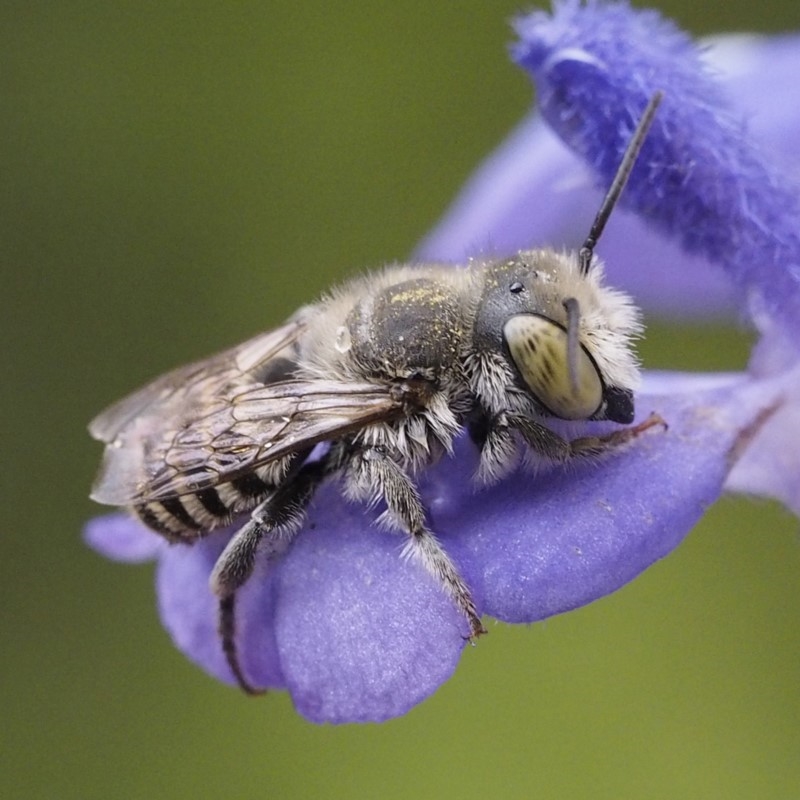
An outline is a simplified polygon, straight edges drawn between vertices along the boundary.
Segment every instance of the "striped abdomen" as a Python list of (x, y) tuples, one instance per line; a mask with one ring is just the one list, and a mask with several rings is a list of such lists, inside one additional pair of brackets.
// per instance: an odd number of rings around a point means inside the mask
[(190, 542), (205, 535), (213, 529), (228, 525), (235, 517), (252, 509), (269, 495), (282, 482), (291, 464), (298, 459), (294, 455), (265, 465), (232, 481), (209, 487), (197, 492), (136, 504), (132, 510), (145, 525), (172, 541)]

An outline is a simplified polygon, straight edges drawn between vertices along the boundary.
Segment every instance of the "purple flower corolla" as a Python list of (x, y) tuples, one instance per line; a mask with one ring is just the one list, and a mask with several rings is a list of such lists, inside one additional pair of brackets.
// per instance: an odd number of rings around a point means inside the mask
[[(483, 613), (507, 622), (531, 622), (581, 606), (619, 588), (676, 546), (720, 492), (738, 444), (763, 413), (779, 401), (786, 382), (754, 383), (744, 376), (654, 376), (637, 399), (641, 409), (657, 409), (670, 420), (669, 434), (654, 430), (626, 453), (608, 458), (601, 468), (584, 464), (566, 471), (557, 469), (531, 480), (527, 475), (475, 492), (471, 478), (477, 465), (476, 453), (468, 441), (460, 441), (455, 458), (441, 463), (424, 474), (420, 487), (434, 529), (463, 572)], [(400, 557), (402, 538), (374, 526), (363, 508), (345, 502), (335, 483), (327, 484), (314, 498), (305, 527), (292, 546), (271, 568), (253, 576), (237, 596), (240, 656), (245, 672), (256, 685), (289, 690), (297, 709), (314, 722), (377, 721), (400, 715), (428, 696), (453, 673), (465, 643), (466, 622), (427, 573)], [(162, 621), (180, 649), (221, 681), (233, 682), (216, 633), (217, 602), (208, 588), (208, 576), (231, 531), (216, 533), (192, 546), (169, 546), (133, 519), (113, 514), (93, 521), (86, 530), (89, 543), (108, 554), (107, 540), (114, 536), (129, 543), (133, 561), (141, 559), (141, 538), (158, 544), (157, 590)], [(114, 557), (125, 560), (120, 544)]]
[[(732, 114), (718, 84), (712, 80), (690, 38), (652, 11), (633, 14), (628, 6), (592, 3), (582, 7), (571, 1), (560, 6), (553, 17), (535, 13), (517, 22), (520, 41), (514, 49), (515, 60), (535, 77), (540, 111), (554, 130), (593, 165), (608, 184), (614, 173), (629, 136), (620, 124), (620, 111), (635, 118), (656, 89), (664, 91), (664, 103), (640, 156), (638, 180), (632, 180), (622, 202), (681, 243), (685, 249), (722, 266), (738, 290), (749, 300), (755, 292), (771, 316), (781, 317), (785, 325), (800, 333), (800, 199), (795, 185), (783, 180), (746, 137), (744, 122)], [(656, 37), (661, 46), (653, 51), (649, 38)]]
[[(747, 373), (718, 375), (648, 373), (636, 400), (639, 421), (655, 410), (669, 422), (669, 430), (650, 429), (631, 446), (596, 464), (582, 464), (538, 474), (519, 472), (494, 487), (478, 490), (472, 480), (478, 454), (467, 439), (458, 442), (455, 455), (420, 475), (420, 489), (432, 526), (466, 578), (481, 612), (507, 622), (532, 622), (582, 605), (616, 590), (673, 549), (726, 486), (778, 496), (798, 507), (798, 447), (785, 448), (788, 421), (798, 414), (798, 367), (792, 315), (797, 298), (790, 269), (800, 255), (788, 227), (797, 202), (774, 178), (730, 113), (713, 110), (722, 95), (703, 72), (688, 40), (650, 12), (636, 13), (624, 5), (569, 4), (559, 6), (552, 17), (538, 13), (521, 21), (517, 57), (534, 69), (547, 117), (604, 175), (615, 168), (632, 123), (655, 88), (668, 94), (626, 194), (631, 208), (641, 207), (662, 229), (662, 239), (697, 249), (693, 265), (719, 264), (718, 274), (761, 301), (750, 305), (764, 334)], [(255, 685), (288, 690), (299, 712), (315, 722), (376, 721), (402, 714), (436, 690), (453, 673), (465, 644), (466, 623), (432, 578), (414, 563), (401, 558), (402, 537), (373, 525), (377, 513), (346, 502), (332, 480), (314, 498), (304, 528), (288, 550), (268, 569), (262, 564), (237, 596), (238, 648), (244, 671)], [(170, 546), (135, 521), (115, 515), (90, 522), (86, 538), (96, 549), (117, 560), (157, 559), (157, 590), (162, 621), (180, 649), (218, 679), (234, 683), (216, 632), (217, 603), (208, 587), (208, 576), (231, 531), (218, 531), (192, 546)], [(506, 210), (498, 216), (490, 203), (486, 218), (501, 231), (503, 216), (517, 224), (531, 211), (512, 202), (527, 195), (506, 157), (487, 168), (482, 179)], [(467, 209), (472, 223), (450, 242), (464, 254), (487, 231), (474, 206)], [(744, 264), (730, 248), (714, 249), (734, 219), (738, 245), (748, 248), (754, 263)], [(755, 245), (771, 235), (762, 222), (779, 219), (781, 236), (761, 253)], [(536, 208), (558, 227), (559, 206), (543, 195)], [(646, 284), (651, 258), (638, 241), (634, 261)], [(515, 142), (512, 153), (533, 163), (537, 157)], [(750, 213), (730, 207), (743, 198)], [(724, 159), (708, 143), (724, 143)], [(506, 178), (512, 185), (511, 195), (502, 195)], [(561, 229), (571, 230), (571, 212)], [(688, 220), (687, 209), (703, 212)]]
[[(795, 80), (800, 63), (800, 36), (765, 37), (740, 35), (715, 38), (700, 50), (670, 24), (649, 11), (635, 16), (625, 5), (579, 7), (559, 5), (554, 18), (534, 14), (518, 23), (524, 39), (514, 52), (526, 64), (536, 57), (539, 36), (545, 39), (547, 64), (538, 64), (535, 76), (540, 99), (551, 92), (544, 114), (534, 110), (477, 171), (438, 226), (424, 240), (415, 254), (422, 259), (462, 262), (471, 256), (506, 253), (542, 245), (580, 247), (626, 142), (630, 127), (612, 131), (621, 115), (617, 103), (623, 96), (634, 119), (654, 89), (661, 88), (667, 93), (658, 115), (661, 126), (661, 153), (651, 158), (659, 128), (652, 132), (642, 162), (651, 164), (650, 187), (641, 187), (638, 197), (629, 186), (604, 235), (601, 249), (611, 284), (628, 290), (645, 310), (674, 317), (708, 317), (729, 313), (743, 296), (732, 279), (718, 269), (735, 248), (740, 274), (749, 269), (748, 259), (763, 246), (779, 270), (790, 272), (797, 235), (792, 229), (798, 202), (787, 181), (800, 175), (796, 135), (800, 122), (800, 84)], [(575, 82), (582, 96), (563, 112), (586, 120), (586, 131), (553, 130), (567, 123), (558, 119), (559, 82), (572, 83), (559, 69), (599, 70), (604, 57), (607, 61), (608, 95), (597, 94), (586, 74)], [(766, 201), (782, 224), (765, 234), (757, 218), (747, 227), (745, 247), (731, 229), (739, 229), (738, 216), (754, 212), (747, 207), (750, 190), (762, 195), (765, 184), (773, 186)], [(698, 235), (697, 207), (719, 190), (721, 207), (715, 233), (724, 243), (719, 248), (709, 233), (693, 245), (688, 239)], [(702, 97), (701, 108), (716, 98), (713, 111), (722, 117), (707, 128), (703, 116), (692, 116), (699, 103), (689, 103), (692, 94)], [(660, 67), (643, 32), (657, 28), (663, 49)], [(720, 189), (729, 174), (737, 175), (738, 203)], [(602, 179), (576, 151), (584, 152), (589, 136), (589, 161), (602, 165)], [(686, 148), (681, 161), (669, 161), (668, 148)], [(620, 40), (612, 27), (628, 24), (633, 28)], [(694, 209), (677, 199), (695, 191)], [(788, 227), (792, 234), (782, 245), (780, 229)], [(639, 80), (639, 88), (612, 83)], [(670, 202), (665, 202), (670, 187), (677, 182)], [(653, 208), (647, 214), (642, 199)], [(768, 269), (760, 257), (754, 262)]]

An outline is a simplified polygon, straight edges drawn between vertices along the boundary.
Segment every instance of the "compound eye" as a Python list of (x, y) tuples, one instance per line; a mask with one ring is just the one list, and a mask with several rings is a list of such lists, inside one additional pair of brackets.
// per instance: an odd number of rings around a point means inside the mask
[(567, 331), (552, 320), (534, 314), (519, 314), (511, 317), (504, 326), (503, 333), (514, 363), (533, 394), (545, 407), (557, 417), (568, 420), (589, 419), (598, 411), (603, 400), (603, 384), (597, 367), (583, 346), (576, 348), (575, 358), (576, 362), (570, 370)]

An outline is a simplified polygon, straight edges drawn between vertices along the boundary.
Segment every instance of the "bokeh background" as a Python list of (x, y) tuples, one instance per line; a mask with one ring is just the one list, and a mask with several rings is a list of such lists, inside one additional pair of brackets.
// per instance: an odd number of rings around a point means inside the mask
[[(381, 725), (318, 727), (300, 719), (283, 693), (254, 701), (208, 678), (176, 652), (157, 621), (150, 568), (108, 563), (81, 545), (81, 526), (99, 510), (86, 497), (101, 449), (85, 433), (85, 424), (101, 407), (160, 371), (225, 347), (276, 323), (327, 286), (362, 268), (404, 258), (443, 211), (467, 174), (530, 107), (530, 83), (507, 61), (508, 21), (519, 1), (294, 3), (124, 2), (19, 3), (9, 0), (0, 6), (0, 182), (2, 510), (0, 549), (0, 796), (6, 798), (289, 798), (302, 797), (463, 798), (791, 798), (800, 796), (800, 551), (796, 520), (772, 503), (727, 499), (715, 506), (679, 550), (620, 592), (585, 609), (529, 627), (490, 624), (491, 635), (465, 654), (454, 679), (406, 717)], [(641, 352), (649, 367), (741, 367), (749, 338), (736, 328), (706, 324), (677, 328), (654, 320)], [(664, 0), (659, 6), (692, 32), (800, 29), (800, 12), (794, 0), (730, 0), (722, 6)]]

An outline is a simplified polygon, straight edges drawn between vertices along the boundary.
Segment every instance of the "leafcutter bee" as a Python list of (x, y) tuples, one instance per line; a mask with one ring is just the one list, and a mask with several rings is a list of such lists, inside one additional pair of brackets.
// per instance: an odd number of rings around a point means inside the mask
[[(546, 249), (525, 251), (503, 260), (474, 261), (464, 268), (427, 264), (392, 267), (354, 280), (296, 313), (282, 326), (213, 357), (171, 372), (105, 410), (89, 425), (92, 436), (106, 444), (102, 467), (91, 496), (97, 502), (129, 508), (142, 522), (172, 542), (192, 542), (221, 526), (243, 521), (215, 565), (209, 582), (220, 601), (220, 637), (231, 668), (244, 691), (256, 692), (239, 664), (235, 644), (234, 598), (260, 557), (267, 558), (300, 528), (307, 504), (322, 481), (336, 477), (348, 499), (385, 506), (381, 520), (406, 534), (408, 551), (440, 584), (466, 618), (470, 640), (485, 632), (468, 587), (429, 527), (413, 476), (451, 448), (455, 437), (467, 430), (480, 447), (479, 478), (488, 483), (502, 477), (514, 463), (521, 446), (556, 464), (596, 456), (636, 437), (653, 419), (632, 427), (638, 367), (631, 343), (640, 330), (638, 311), (626, 295), (603, 285), (603, 266), (594, 258), (593, 249), (634, 164), (661, 97), (657, 93), (644, 111), (583, 248), (575, 254)], [(607, 435), (565, 439), (547, 425), (552, 420), (608, 420), (626, 425)]]

